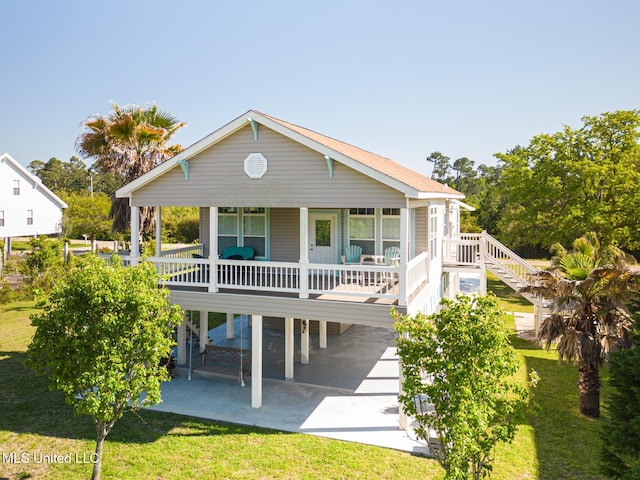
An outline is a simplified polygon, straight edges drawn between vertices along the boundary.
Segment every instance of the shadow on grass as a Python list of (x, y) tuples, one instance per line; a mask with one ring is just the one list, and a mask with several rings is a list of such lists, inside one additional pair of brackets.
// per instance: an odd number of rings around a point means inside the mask
[(526, 423), (533, 428), (538, 465), (538, 479), (579, 479), (593, 480), (602, 478), (597, 471), (601, 445), (599, 434), (602, 420), (589, 418), (580, 414), (577, 383), (578, 375), (577, 366), (565, 363), (559, 364), (554, 351), (547, 352), (531, 342), (512, 336), (512, 344), (524, 355), (527, 371), (534, 370), (540, 375), (540, 380), (535, 392), (535, 400), (539, 409), (526, 415)]
[[(487, 291), (492, 293), (505, 303), (511, 306), (518, 306), (524, 309), (532, 308), (532, 304), (525, 298), (518, 294), (510, 287), (504, 283), (492, 274), (487, 274)], [(508, 310), (511, 308), (504, 308)]]
[[(33, 371), (25, 366), (26, 352), (0, 352), (0, 429), (18, 434), (33, 434), (59, 438), (93, 441), (96, 437), (95, 427), (90, 417), (86, 415), (75, 415), (72, 407), (65, 403), (63, 393), (48, 389), (48, 379), (35, 375)], [(134, 443), (146, 443), (153, 442), (166, 435), (195, 436), (225, 435), (256, 432), (281, 434), (282, 432), (210, 421), (173, 414), (143, 410), (133, 413), (128, 413), (116, 423), (106, 441), (111, 442)]]

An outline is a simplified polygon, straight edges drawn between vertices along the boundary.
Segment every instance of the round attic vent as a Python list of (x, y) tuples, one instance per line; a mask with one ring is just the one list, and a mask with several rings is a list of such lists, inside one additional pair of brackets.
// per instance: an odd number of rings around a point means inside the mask
[(244, 170), (247, 175), (251, 178), (261, 178), (267, 171), (267, 159), (260, 153), (250, 153), (244, 162)]

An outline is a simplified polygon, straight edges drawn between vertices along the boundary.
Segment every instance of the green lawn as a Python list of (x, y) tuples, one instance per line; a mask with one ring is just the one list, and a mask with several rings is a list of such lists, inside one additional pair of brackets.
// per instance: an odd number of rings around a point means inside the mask
[[(362, 478), (407, 478), (440, 479), (444, 473), (436, 461), (387, 449), (309, 436), (220, 423), (165, 413), (142, 411), (139, 416), (129, 415), (117, 423), (106, 442), (103, 466), (103, 479), (141, 479), (228, 478), (237, 479)], [(6, 455), (10, 453), (72, 454), (71, 464), (0, 463), (0, 478), (72, 479), (90, 477), (91, 464), (75, 463), (75, 453), (82, 462), (94, 449), (95, 430), (89, 418), (74, 415), (59, 393), (48, 391), (46, 381), (24, 368), (25, 353), (32, 331), (28, 318), (33, 309), (33, 303), (25, 302), (0, 306), (0, 451)], [(520, 427), (514, 444), (498, 446), (493, 479), (597, 479), (600, 420), (589, 420), (579, 415), (576, 383), (577, 373), (574, 366), (558, 365), (553, 352), (545, 352), (526, 341), (514, 338), (514, 343), (522, 360), (521, 379), (525, 378), (526, 369), (535, 368), (542, 377), (537, 392), (539, 411), (530, 413)]]

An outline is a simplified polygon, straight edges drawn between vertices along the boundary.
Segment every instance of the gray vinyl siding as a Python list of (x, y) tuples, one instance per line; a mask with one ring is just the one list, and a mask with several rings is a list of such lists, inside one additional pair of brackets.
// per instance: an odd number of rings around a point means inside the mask
[(416, 208), (415, 219), (415, 254), (418, 255), (423, 252), (428, 250), (428, 237), (427, 233), (428, 217), (428, 207), (420, 207)]
[[(132, 193), (132, 205), (141, 206), (227, 206), (250, 207), (256, 206), (277, 207), (344, 208), (353, 207), (402, 207), (406, 205), (404, 194), (335, 161), (333, 165), (333, 178), (329, 178), (327, 163), (323, 155), (304, 146), (261, 125), (258, 141), (254, 141), (252, 129), (248, 125), (189, 160), (189, 180), (185, 179), (182, 169), (177, 166), (151, 182)], [(244, 160), (251, 153), (262, 153), (268, 160), (268, 170), (262, 178), (252, 180), (244, 173)]]
[[(201, 292), (177, 290), (171, 290), (171, 302), (180, 305), (183, 310), (203, 310), (215, 312), (229, 312), (276, 317), (289, 317), (313, 320), (324, 320), (334, 322), (366, 325), (392, 328), (393, 322), (389, 314), (389, 305), (382, 305), (363, 303), (292, 298), (284, 297)], [(399, 313), (404, 313), (406, 309), (398, 306)]]
[(210, 242), (209, 236), (210, 232), (210, 212), (208, 207), (201, 207), (200, 210), (200, 241), (204, 246), (204, 251), (203, 255), (208, 258), (210, 254), (209, 248)]
[(280, 262), (298, 262), (300, 258), (300, 232), (300, 218), (299, 209), (290, 208), (284, 209), (276, 208), (270, 210), (270, 217), (271, 221), (270, 226), (270, 260)]

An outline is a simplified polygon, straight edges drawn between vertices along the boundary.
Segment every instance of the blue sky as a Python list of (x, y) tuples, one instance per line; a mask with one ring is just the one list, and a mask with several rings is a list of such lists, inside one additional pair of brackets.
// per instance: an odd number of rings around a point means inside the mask
[(30, 0), (0, 2), (0, 153), (7, 152), (24, 165), (35, 159), (46, 161), (52, 156), (67, 161), (75, 152), (75, 140), (82, 131), (81, 122), (92, 114), (108, 114), (111, 100), (121, 105), (155, 103), (189, 124), (173, 138), (186, 147), (252, 108), (389, 157), (426, 175), (432, 170), (424, 158), (435, 150), (455, 159), (465, 155), (478, 164), (495, 164), (494, 154), (528, 142), (535, 134), (556, 132), (565, 125), (580, 126), (582, 116), (640, 107), (640, 36), (637, 32), (640, 3), (634, 0), (438, 1), (301, 1), (152, 1), (116, 0), (107, 2)]

